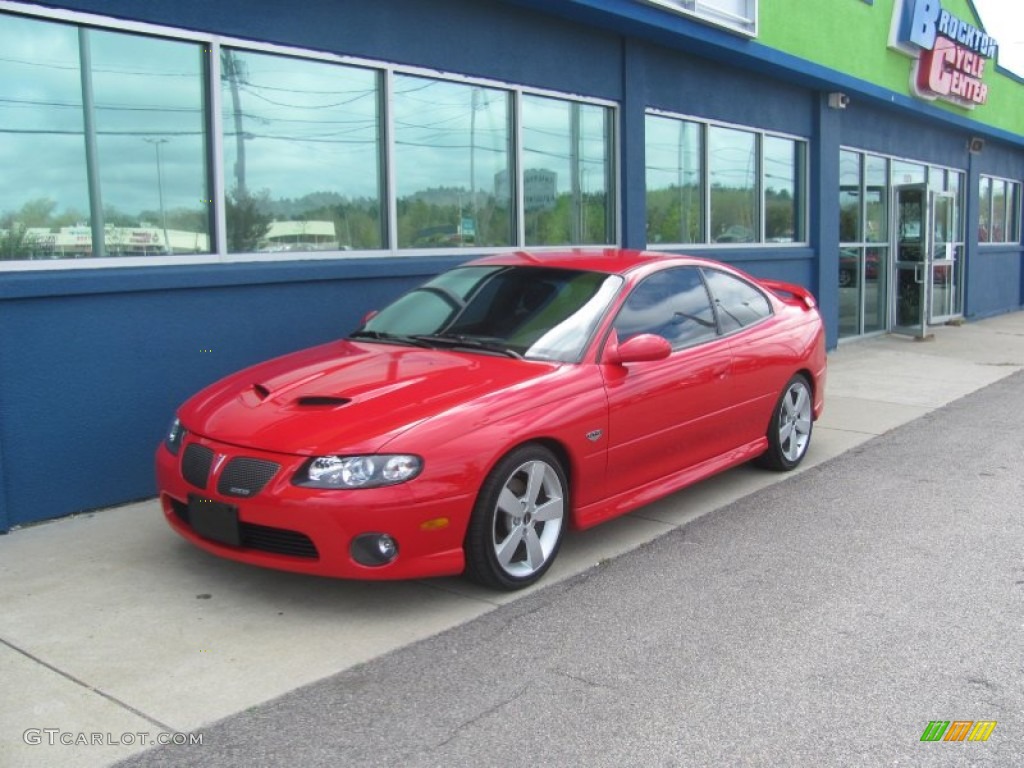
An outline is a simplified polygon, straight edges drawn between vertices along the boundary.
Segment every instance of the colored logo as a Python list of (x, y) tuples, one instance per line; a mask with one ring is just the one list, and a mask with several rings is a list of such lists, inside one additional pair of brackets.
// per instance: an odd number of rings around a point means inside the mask
[(930, 721), (921, 736), (920, 741), (987, 741), (997, 724), (997, 721)]
[(983, 82), (987, 61), (996, 57), (998, 46), (997, 40), (972, 24), (959, 18), (942, 8), (940, 0), (904, 0), (896, 2), (894, 24), (897, 38), (890, 43), (892, 47), (917, 59), (916, 67), (911, 79), (912, 90), (919, 97), (930, 100), (939, 99), (968, 108), (987, 103), (988, 85)]

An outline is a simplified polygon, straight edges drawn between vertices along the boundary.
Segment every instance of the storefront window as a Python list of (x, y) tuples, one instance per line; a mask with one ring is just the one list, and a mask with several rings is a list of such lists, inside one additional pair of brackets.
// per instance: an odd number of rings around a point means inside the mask
[(524, 94), (522, 101), (523, 171), (522, 180), (524, 197), (525, 241), (527, 245), (605, 244), (613, 241), (611, 200), (608, 193), (610, 138), (608, 109), (599, 106)]
[(649, 243), (675, 243), (686, 244), (703, 242), (703, 171), (701, 125), (693, 122), (648, 115), (646, 123), (646, 183), (647, 237)]
[(867, 154), (864, 159), (865, 188), (864, 192), (865, 206), (865, 230), (863, 238), (865, 242), (876, 243), (888, 243), (888, 159)]
[(712, 242), (721, 243), (750, 243), (759, 240), (756, 228), (758, 224), (756, 135), (750, 132), (717, 126), (710, 126), (708, 133), (709, 151), (710, 229)]
[(840, 249), (838, 259), (840, 314), (839, 334), (841, 338), (885, 330), (887, 322), (890, 248), (888, 239), (889, 227), (889, 162), (887, 158), (843, 149), (840, 158)]
[(608, 244), (616, 242), (615, 105), (530, 92), (525, 87), (481, 85), (454, 78), (428, 77), (303, 51), (267, 53), (239, 45), (221, 46), (215, 39), (183, 40), (171, 29), (164, 38), (0, 11), (0, 156), (5, 182), (0, 189), (0, 263), (58, 259), (91, 259), (89, 266), (114, 266), (109, 257), (149, 257), (153, 263), (179, 263), (179, 256), (207, 256), (203, 262), (244, 254), (308, 259), (308, 254), (469, 247)]
[(209, 253), (211, 209), (205, 157), (204, 56), (201, 45), (85, 28), (4, 15), (0, 19), (0, 126), (0, 163), (4, 170), (4, 183), (0, 187), (0, 260), (64, 259)]
[(1021, 242), (1021, 183), (1008, 183), (1007, 198), (1007, 238), (1008, 242), (1018, 243)]
[(398, 244), (399, 248), (455, 247), (469, 245), (501, 246), (514, 243), (512, 186), (507, 183), (511, 157), (510, 94), (504, 90), (397, 74), (394, 81), (394, 157), (398, 214)]
[(805, 238), (802, 229), (803, 216), (801, 212), (803, 207), (800, 181), (804, 173), (803, 144), (790, 139), (766, 135), (763, 140), (763, 173), (765, 236), (766, 242), (788, 242), (801, 241)]
[(806, 141), (656, 114), (647, 114), (645, 127), (647, 240), (649, 245), (782, 243), (806, 241)]
[(275, 252), (381, 248), (383, 240), (383, 215), (381, 206), (378, 75), (371, 70), (228, 49), (223, 50), (220, 57), (228, 252)]
[(979, 243), (1019, 243), (1021, 236), (1021, 183), (983, 175), (980, 180), (979, 199), (979, 220), (978, 227)]
[(916, 163), (900, 160), (893, 160), (892, 165), (892, 183), (895, 185), (902, 185), (918, 183), (925, 183), (927, 175), (926, 166)]
[(843, 150), (840, 159), (840, 195), (839, 200), (840, 222), (840, 242), (857, 242), (861, 240), (860, 234), (861, 204), (861, 154)]
[(1006, 242), (1006, 181), (1001, 179), (992, 179), (991, 196), (992, 207), (991, 224), (991, 242)]

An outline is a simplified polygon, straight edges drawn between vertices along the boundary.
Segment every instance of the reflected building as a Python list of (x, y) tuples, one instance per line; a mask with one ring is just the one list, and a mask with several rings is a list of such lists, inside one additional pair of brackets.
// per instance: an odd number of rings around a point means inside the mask
[[(555, 208), (557, 197), (557, 172), (545, 169), (526, 169), (522, 175), (522, 180), (524, 196), (524, 208), (525, 212), (549, 211)], [(509, 173), (504, 170), (495, 175), (495, 195), (501, 200), (511, 195)]]

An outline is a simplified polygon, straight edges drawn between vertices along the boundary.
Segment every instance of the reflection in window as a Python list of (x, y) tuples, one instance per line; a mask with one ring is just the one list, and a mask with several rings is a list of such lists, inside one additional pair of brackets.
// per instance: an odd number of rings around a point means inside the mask
[(695, 122), (663, 115), (647, 114), (645, 124), (647, 243), (654, 246), (696, 243), (789, 243), (806, 241), (806, 141)]
[(1021, 240), (1021, 184), (1014, 182), (1008, 182), (1007, 193), (1007, 197), (1006, 238), (1007, 242), (1019, 243)]
[(727, 333), (756, 323), (772, 315), (771, 304), (761, 291), (750, 284), (718, 270), (706, 269), (703, 272), (714, 301), (719, 327), (722, 333)]
[(653, 334), (661, 336), (670, 342), (675, 349), (716, 337), (717, 329), (707, 290), (698, 269), (694, 267), (684, 267), (658, 272), (643, 280), (628, 296), (614, 322), (614, 326), (620, 343), (640, 334)]
[(507, 183), (511, 151), (509, 92), (497, 89), (396, 74), (394, 81), (394, 158), (398, 212), (398, 246), (402, 248), (451, 247), (463, 245), (501, 246), (514, 243), (511, 186)]
[[(165, 253), (209, 253), (210, 209), (206, 192), (205, 131), (203, 84), (204, 63), (202, 47), (192, 44), (94, 30), (90, 34), (104, 221), (107, 231), (107, 256)], [(116, 227), (113, 243), (110, 227)]]
[(1021, 236), (1021, 183), (982, 175), (980, 179), (979, 198), (979, 222), (978, 235), (980, 243), (1019, 243)]
[(1002, 179), (992, 179), (991, 196), (992, 209), (991, 220), (991, 242), (1006, 242), (1006, 182)]
[(865, 230), (863, 237), (864, 242), (881, 243), (888, 243), (888, 159), (867, 154), (864, 159), (865, 193)]
[(861, 240), (860, 232), (861, 206), (861, 155), (855, 152), (847, 151), (842, 151), (840, 157), (840, 189), (839, 198), (840, 228), (840, 242), (856, 242)]
[(382, 248), (383, 224), (379, 162), (378, 76), (373, 70), (225, 49), (221, 53), (221, 68), (228, 251), (233, 253), (365, 249)]
[(718, 126), (711, 126), (708, 131), (709, 153), (710, 226), (712, 241), (719, 243), (748, 243), (759, 240), (756, 227), (758, 223), (756, 135), (752, 133)]
[(800, 181), (804, 172), (803, 144), (790, 139), (766, 135), (763, 140), (763, 172), (765, 235), (766, 242), (792, 242), (805, 239), (802, 230), (802, 213), (803, 201), (800, 197)]
[[(206, 253), (210, 251), (207, 175), (204, 153), (203, 49), (200, 45), (83, 28), (4, 15), (0, 27), (0, 123), (4, 128), (0, 144), (0, 161), (6, 175), (0, 193), (0, 259), (40, 259)], [(95, 147), (91, 199), (86, 146)]]
[(886, 327), (889, 302), (888, 289), (889, 255), (888, 238), (889, 224), (889, 160), (883, 157), (843, 149), (840, 156), (840, 249), (838, 254), (839, 334), (841, 338), (879, 331)]
[(524, 94), (522, 99), (523, 177), (525, 236), (527, 245), (604, 244), (613, 242), (611, 201), (608, 193), (609, 163), (609, 111), (603, 107)]
[(926, 179), (926, 167), (921, 164), (899, 160), (892, 160), (892, 184), (899, 185), (925, 183)]
[(692, 122), (648, 115), (646, 119), (646, 182), (647, 238), (649, 243), (699, 243), (704, 241), (702, 213), (703, 209), (701, 126)]
[(979, 243), (991, 242), (991, 189), (992, 179), (988, 177), (982, 176), (980, 180), (979, 191)]

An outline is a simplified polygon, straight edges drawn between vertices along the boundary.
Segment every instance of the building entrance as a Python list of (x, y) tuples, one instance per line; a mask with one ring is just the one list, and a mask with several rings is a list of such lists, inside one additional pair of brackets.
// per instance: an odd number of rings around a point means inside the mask
[(962, 246), (957, 244), (958, 200), (954, 194), (930, 189), (924, 184), (913, 184), (894, 187), (893, 244), (895, 278), (893, 282), (891, 331), (921, 338), (927, 337), (927, 326), (947, 321), (962, 314), (962, 293), (960, 289), (962, 268)]

